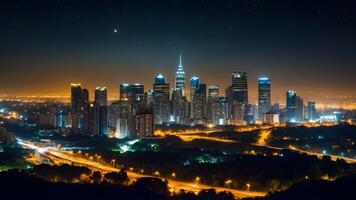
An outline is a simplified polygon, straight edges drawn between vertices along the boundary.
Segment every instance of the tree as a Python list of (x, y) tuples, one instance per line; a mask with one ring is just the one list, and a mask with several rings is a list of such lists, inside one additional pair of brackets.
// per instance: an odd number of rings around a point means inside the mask
[(93, 172), (93, 173), (90, 178), (94, 183), (100, 183), (102, 179), (102, 175), (101, 172), (97, 171)]
[(126, 171), (122, 170), (119, 172), (114, 172), (106, 173), (104, 176), (105, 180), (112, 184), (124, 184), (128, 183), (129, 179)]
[(166, 181), (162, 181), (162, 180), (158, 178), (153, 178), (145, 177), (139, 179), (134, 183), (133, 187), (139, 189), (145, 189), (151, 191), (153, 191), (157, 193), (165, 196), (169, 196), (170, 194), (169, 190), (168, 189), (168, 182)]

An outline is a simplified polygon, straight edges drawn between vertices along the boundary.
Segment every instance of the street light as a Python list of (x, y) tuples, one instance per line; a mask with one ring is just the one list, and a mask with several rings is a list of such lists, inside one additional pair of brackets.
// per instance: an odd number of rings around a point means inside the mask
[(159, 171), (155, 171), (154, 173), (157, 177), (158, 176), (160, 175)]
[(233, 180), (229, 179), (225, 181), (225, 184), (229, 185), (229, 188), (231, 188), (231, 185), (232, 181)]
[(113, 166), (113, 168), (115, 168), (115, 164), (116, 160), (114, 159), (112, 159), (111, 162)]
[(176, 173), (173, 172), (171, 175), (173, 178), (176, 178)]
[(200, 177), (196, 177), (195, 180), (197, 182), (201, 181), (200, 180)]
[(248, 183), (246, 184), (247, 188), (247, 191), (250, 191), (250, 187), (251, 187), (250, 183)]

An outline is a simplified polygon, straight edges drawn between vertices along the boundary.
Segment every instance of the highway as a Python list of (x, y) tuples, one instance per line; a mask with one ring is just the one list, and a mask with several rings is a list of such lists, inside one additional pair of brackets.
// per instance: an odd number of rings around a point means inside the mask
[[(58, 164), (63, 163), (74, 163), (93, 168), (106, 172), (116, 172), (120, 171), (120, 169), (112, 167), (108, 165), (94, 161), (94, 160), (83, 158), (75, 155), (70, 152), (66, 151), (62, 151), (54, 148), (48, 147), (43, 147), (39, 146), (34, 143), (26, 141), (18, 141), (19, 144), (25, 148), (33, 149), (43, 156), (50, 158), (54, 162)], [(169, 179), (160, 177), (158, 177), (168, 181), (168, 185), (171, 191), (178, 191), (182, 189), (186, 191), (190, 191), (196, 193), (204, 189), (208, 189), (213, 188), (218, 192), (227, 191), (232, 193), (236, 198), (257, 197), (261, 197), (267, 195), (264, 192), (246, 191), (227, 188), (219, 187), (215, 187), (204, 185), (198, 182), (190, 182), (178, 181), (173, 179)], [(151, 176), (130, 172), (127, 172), (130, 179), (136, 179), (144, 177), (153, 177)]]

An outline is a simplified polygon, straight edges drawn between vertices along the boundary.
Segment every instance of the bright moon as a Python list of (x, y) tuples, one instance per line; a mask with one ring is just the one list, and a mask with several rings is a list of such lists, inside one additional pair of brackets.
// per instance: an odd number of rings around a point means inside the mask
[(116, 33), (118, 32), (118, 29), (114, 29), (113, 32)]

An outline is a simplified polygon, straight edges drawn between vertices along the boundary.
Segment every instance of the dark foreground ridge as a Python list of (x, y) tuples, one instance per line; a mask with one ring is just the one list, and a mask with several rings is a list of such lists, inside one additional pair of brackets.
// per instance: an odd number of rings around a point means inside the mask
[[(355, 198), (356, 180), (356, 174), (354, 175), (340, 178), (335, 181), (310, 181), (299, 183), (293, 186), (289, 189), (285, 191), (272, 194), (262, 198), (255, 198), (252, 200), (312, 200), (346, 200)], [(247, 200), (251, 200), (253, 199), (249, 199)]]
[[(85, 199), (87, 200), (96, 199), (145, 200), (232, 200), (233, 198), (229, 193), (217, 193), (213, 190), (206, 190), (202, 191), (197, 195), (183, 192), (174, 196), (170, 196), (166, 182), (156, 178), (146, 178), (140, 179), (134, 185), (129, 186), (106, 184), (84, 184), (62, 183), (56, 183), (48, 182), (30, 175), (24, 171), (13, 170), (0, 173), (0, 179), (1, 197), (10, 197), (14, 199), (36, 199), (40, 200), (45, 199)], [(297, 184), (285, 191), (272, 194), (263, 198), (248, 199), (251, 200), (312, 200), (318, 200), (353, 199), (354, 195), (354, 191), (356, 184), (356, 175), (340, 178), (335, 181), (309, 181)]]

